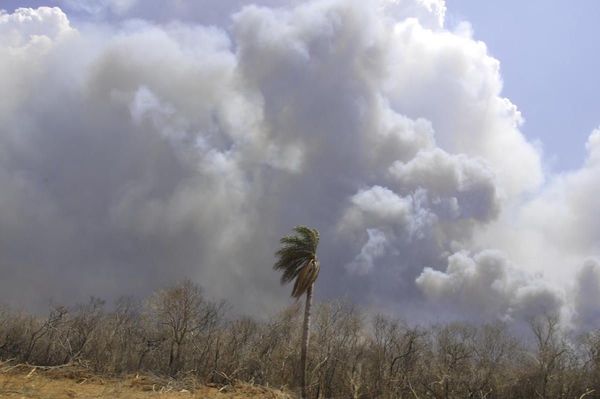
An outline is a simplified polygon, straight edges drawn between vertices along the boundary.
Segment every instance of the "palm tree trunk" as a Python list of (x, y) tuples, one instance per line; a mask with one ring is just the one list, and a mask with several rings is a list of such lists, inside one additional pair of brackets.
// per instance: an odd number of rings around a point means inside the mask
[(303, 332), (301, 354), (301, 382), (302, 390), (301, 395), (302, 399), (307, 399), (307, 355), (309, 343), (310, 333), (310, 321), (311, 313), (312, 295), (313, 285), (312, 283), (306, 292), (305, 312), (304, 317)]

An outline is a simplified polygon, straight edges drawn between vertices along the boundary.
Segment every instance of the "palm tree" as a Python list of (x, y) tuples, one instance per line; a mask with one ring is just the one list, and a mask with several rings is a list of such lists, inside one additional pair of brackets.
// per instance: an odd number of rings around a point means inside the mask
[(313, 290), (313, 286), (319, 274), (320, 266), (316, 253), (319, 242), (319, 234), (317, 230), (309, 228), (305, 226), (298, 226), (294, 228), (295, 234), (282, 237), (280, 241), (282, 246), (275, 254), (278, 259), (274, 265), (274, 269), (282, 271), (281, 284), (286, 284), (295, 280), (291, 296), (297, 299), (306, 293), (305, 309), (301, 353), (301, 377), (302, 399), (306, 399), (307, 395), (307, 383), (306, 379), (307, 359), (307, 355), (309, 340), (310, 316)]

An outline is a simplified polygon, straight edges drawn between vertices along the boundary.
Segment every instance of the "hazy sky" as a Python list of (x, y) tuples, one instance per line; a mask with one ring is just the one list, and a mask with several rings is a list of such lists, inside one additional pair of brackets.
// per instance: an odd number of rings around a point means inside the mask
[(594, 200), (600, 187), (600, 126), (596, 48), (598, 6), (593, 2), (472, 2), (453, 0), (256, 0), (163, 1), (159, 0), (59, 0), (52, 2), (2, 2), (0, 26), (0, 302), (43, 309), (50, 302), (74, 302), (93, 295), (111, 299), (126, 294), (142, 296), (186, 277), (198, 282), (210, 297), (227, 299), (237, 311), (265, 315), (289, 303), (289, 287), (281, 287), (271, 267), (279, 238), (297, 224), (306, 224), (321, 230), (321, 273), (316, 290), (317, 300), (346, 297), (363, 306), (420, 321), (448, 319), (519, 320), (541, 312), (559, 312), (565, 325), (577, 328), (600, 325), (600, 202)]

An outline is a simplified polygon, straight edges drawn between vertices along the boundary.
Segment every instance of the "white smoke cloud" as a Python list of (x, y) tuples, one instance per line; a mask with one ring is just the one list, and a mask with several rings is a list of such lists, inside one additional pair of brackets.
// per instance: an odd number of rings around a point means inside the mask
[(16, 9), (14, 13), (10, 14), (0, 9), (0, 35), (3, 41), (3, 48), (9, 47), (17, 49), (21, 47), (25, 47), (32, 42), (45, 39), (50, 40), (54, 40), (72, 30), (67, 16), (57, 7), (52, 8), (48, 7), (41, 7), (37, 9), (22, 8)]
[(537, 189), (543, 180), (539, 151), (526, 140), (518, 129), (522, 122), (522, 118), (515, 105), (501, 95), (502, 83), (499, 70), (499, 62), (487, 54), (487, 48), (483, 42), (475, 41), (468, 26), (463, 25), (455, 32), (426, 29), (418, 20), (408, 19), (395, 25), (393, 35), (395, 45), (389, 51), (387, 69), (391, 74), (385, 85), (387, 95), (392, 106), (407, 116), (425, 118), (433, 124), (436, 134), (436, 140), (441, 148), (451, 153), (461, 153), (486, 159), (496, 174), (503, 195), (511, 197)]
[(427, 209), (422, 207), (423, 191), (417, 191), (413, 196), (401, 197), (389, 189), (379, 186), (375, 186), (368, 189), (362, 190), (351, 197), (352, 206), (346, 212), (342, 219), (340, 229), (363, 229), (367, 226), (379, 226), (388, 225), (397, 226), (399, 230), (403, 231), (410, 235), (417, 234), (422, 234), (422, 229), (428, 225), (435, 223), (436, 216)]
[[(590, 136), (586, 144), (587, 156), (581, 168), (551, 176), (545, 186), (535, 195), (507, 208), (496, 221), (480, 232), (477, 237), (477, 246), (492, 246), (510, 254), (511, 259), (525, 271), (533, 274), (542, 273), (553, 284), (561, 287), (571, 302), (564, 311), (566, 319), (570, 319), (574, 327), (591, 326), (596, 313), (591, 306), (585, 305), (582, 296), (588, 295), (594, 283), (594, 274), (590, 259), (597, 258), (600, 253), (600, 230), (595, 222), (600, 216), (600, 207), (593, 199), (595, 193), (600, 186), (597, 142), (599, 135), (596, 129)], [(589, 284), (583, 284), (581, 278), (582, 274), (589, 278)]]
[(443, 28), (447, 8), (444, 0), (416, 0), (412, 1), (398, 0), (385, 0), (383, 4), (386, 14), (392, 16), (397, 20), (401, 20), (409, 18), (415, 18), (419, 20), (420, 24), (429, 28), (436, 29)]
[[(95, 15), (75, 27), (60, 8), (22, 9), (0, 16), (0, 89), (9, 94), (0, 105), (0, 267), (0, 299), (43, 306), (47, 300), (69, 301), (92, 295), (113, 297), (125, 293), (142, 294), (179, 278), (192, 277), (211, 295), (229, 299), (239, 311), (256, 313), (279, 308), (288, 294), (270, 268), (279, 237), (298, 223), (320, 228), (323, 240), (319, 255), (323, 266), (317, 294), (325, 298), (349, 293), (357, 302), (427, 318), (430, 303), (441, 302), (474, 318), (519, 318), (541, 309), (575, 306), (576, 292), (559, 292), (552, 283), (552, 269), (535, 278), (543, 258), (558, 270), (560, 260), (576, 268), (598, 253), (598, 228), (593, 222), (599, 208), (587, 199), (597, 185), (600, 133), (593, 133), (588, 143), (588, 159), (581, 170), (544, 179), (540, 152), (518, 131), (523, 119), (514, 105), (501, 96), (499, 65), (464, 24), (455, 32), (444, 27), (445, 4), (442, 0), (365, 1), (351, 0), (315, 0), (307, 2), (176, 2), (167, 7), (151, 1), (61, 2), (67, 11)], [(587, 307), (577, 304), (579, 320), (584, 320)], [(483, 248), (500, 248), (513, 263), (497, 253)], [(578, 290), (573, 272), (565, 272)]]
[(490, 250), (471, 255), (465, 252), (459, 252), (448, 257), (448, 265), (445, 273), (427, 267), (416, 280), (417, 284), (429, 298), (459, 313), (486, 319), (498, 319), (502, 320), (527, 319), (540, 314), (551, 314), (559, 312), (564, 301), (559, 290), (550, 286), (541, 278), (525, 274), (507, 260), (503, 254)]
[(499, 206), (493, 172), (485, 161), (468, 157), (462, 154), (451, 155), (438, 148), (433, 150), (421, 151), (412, 159), (408, 162), (397, 161), (390, 167), (390, 172), (397, 180), (400, 187), (414, 190), (420, 187), (425, 189), (437, 199), (453, 199), (453, 216), (457, 217), (471, 218), (484, 221), (493, 219), (497, 214)]
[(346, 267), (350, 272), (364, 275), (370, 273), (374, 269), (376, 260), (384, 255), (387, 249), (388, 241), (384, 233), (376, 229), (367, 229), (368, 239), (364, 246), (362, 247), (361, 251), (353, 261), (346, 266)]

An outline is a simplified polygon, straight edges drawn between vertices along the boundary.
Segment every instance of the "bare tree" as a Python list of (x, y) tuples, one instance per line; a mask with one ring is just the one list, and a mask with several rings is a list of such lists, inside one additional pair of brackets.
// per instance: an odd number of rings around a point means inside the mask
[(91, 297), (88, 303), (77, 305), (71, 317), (68, 321), (68, 328), (63, 336), (59, 338), (61, 344), (65, 350), (66, 354), (63, 363), (68, 363), (77, 359), (82, 353), (98, 328), (104, 315), (104, 309), (105, 301), (95, 297)]
[(159, 291), (150, 300), (149, 307), (159, 327), (164, 330), (168, 345), (168, 370), (171, 375), (175, 375), (183, 366), (182, 351), (184, 344), (197, 333), (213, 323), (219, 312), (220, 307), (204, 299), (200, 287), (189, 280), (185, 280), (181, 283), (168, 289)]
[(544, 315), (531, 319), (530, 326), (535, 340), (536, 350), (534, 359), (537, 367), (537, 378), (538, 382), (534, 393), (539, 397), (543, 399), (550, 397), (549, 391), (552, 380), (561, 365), (567, 351), (567, 347), (565, 342), (559, 331), (559, 319), (558, 315)]
[[(36, 345), (39, 341), (47, 335), (52, 335), (67, 313), (67, 309), (61, 306), (57, 306), (50, 311), (48, 316), (44, 321), (39, 321), (34, 317), (30, 317), (28, 324), (29, 325), (28, 332), (28, 343), (22, 357), (24, 362), (29, 362)], [(49, 350), (49, 345), (46, 350), (46, 355)]]
[[(477, 325), (454, 323), (431, 326), (416, 326), (385, 316), (375, 316), (372, 323), (364, 323), (368, 315), (348, 302), (336, 301), (319, 304), (315, 309), (306, 356), (306, 395), (312, 399), (340, 398), (381, 399), (411, 398), (416, 399), (592, 398), (600, 396), (600, 331), (590, 331), (577, 340), (562, 329), (557, 316), (540, 315), (530, 322), (530, 336), (499, 323)], [(144, 303), (125, 297), (108, 310), (102, 300), (91, 298), (89, 302), (72, 307), (55, 306), (43, 317), (0, 307), (0, 371), (12, 369), (22, 361), (43, 368), (61, 367), (74, 362), (99, 374), (119, 375), (137, 371), (180, 378), (193, 376), (205, 382), (234, 386), (240, 381), (284, 388), (295, 388), (301, 375), (302, 350), (297, 344), (303, 334), (302, 306), (299, 302), (266, 320), (244, 316), (227, 318), (225, 305), (205, 299), (198, 285), (186, 281), (158, 292)]]

